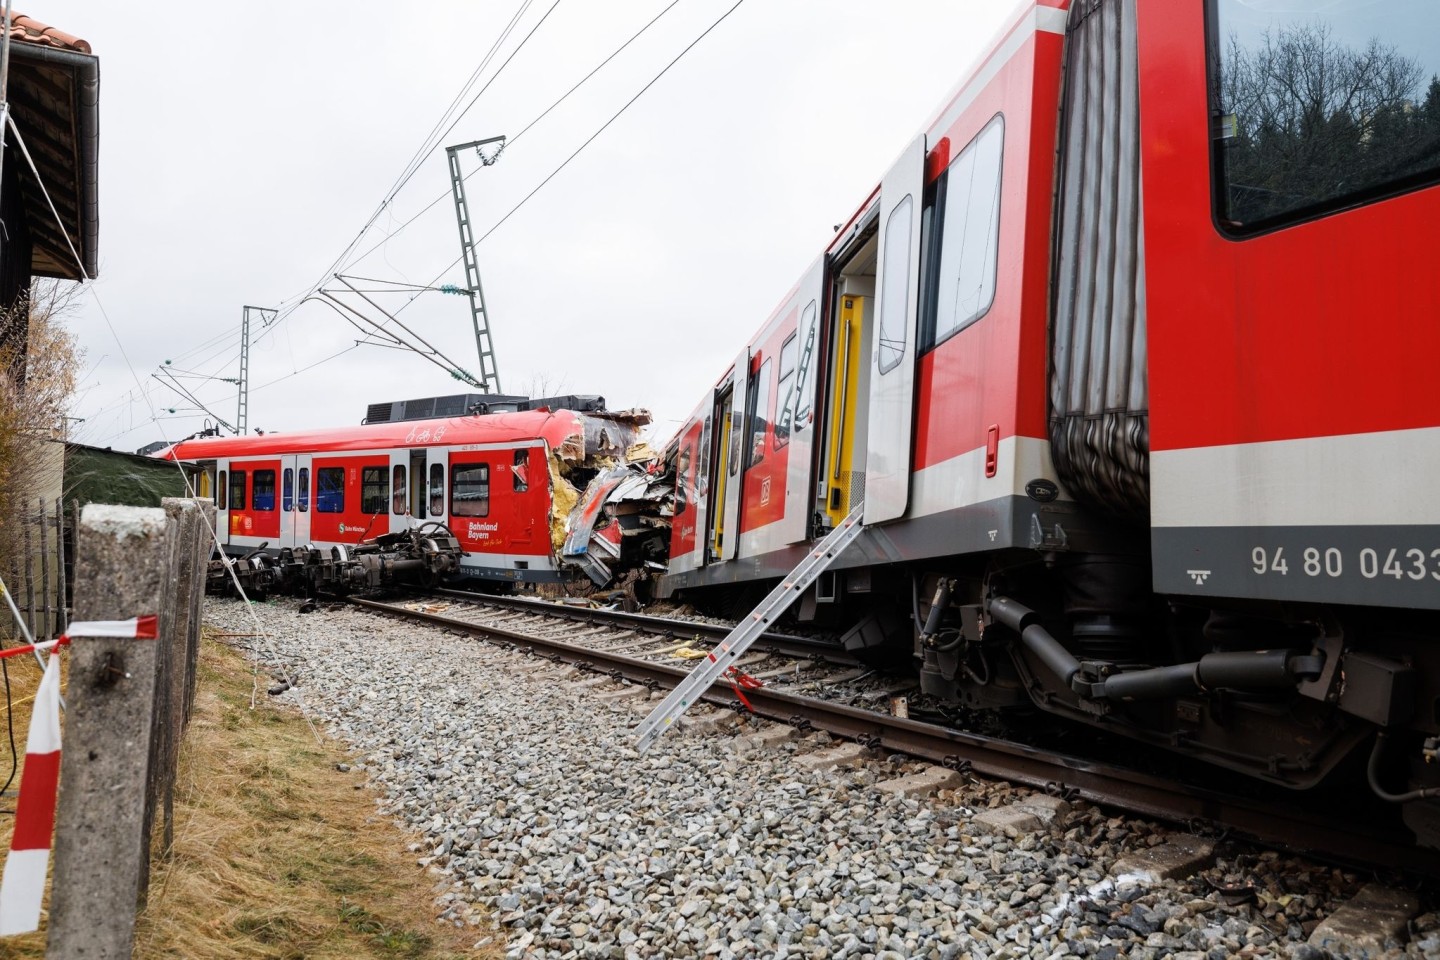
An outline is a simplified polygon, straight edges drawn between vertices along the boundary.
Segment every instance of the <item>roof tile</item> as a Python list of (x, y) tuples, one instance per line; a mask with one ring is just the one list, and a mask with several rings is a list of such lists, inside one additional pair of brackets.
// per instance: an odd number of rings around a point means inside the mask
[(12, 11), (10, 34), (12, 41), (25, 42), (88, 54), (92, 52), (91, 45), (86, 41), (21, 14)]

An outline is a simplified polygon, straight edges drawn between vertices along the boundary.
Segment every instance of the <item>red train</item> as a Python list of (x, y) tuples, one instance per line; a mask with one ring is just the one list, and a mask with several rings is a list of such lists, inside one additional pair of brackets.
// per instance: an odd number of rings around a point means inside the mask
[(1347, 769), (1393, 802), (1426, 844), (1440, 843), (1440, 775), (1430, 763), (1440, 749), (1440, 474), (1440, 280), (1430, 266), (1440, 242), (1440, 26), (1436, 13), (1396, 0), (1292, 10), (1236, 0), (1040, 0), (1027, 2), (704, 398), (666, 452), (679, 478), (669, 566), (658, 592), (705, 600), (750, 596), (794, 566), (812, 542), (862, 502), (865, 533), (799, 604), (799, 617), (841, 624), (849, 647), (901, 651), (915, 658), (925, 693), (974, 709), (1057, 714), (1286, 787), (1312, 787)]
[[(559, 560), (569, 510), (599, 466), (624, 456), (648, 415), (638, 412), (606, 413), (602, 403), (589, 403), (584, 411), (550, 408), (545, 402), (503, 397), (526, 410), (384, 422), (303, 432), (185, 440), (164, 455), (196, 462), (201, 468), (199, 494), (216, 500), (218, 538), (228, 554), (239, 555), (262, 549), (273, 555), (309, 545), (324, 551), (351, 546), (433, 522), (447, 524), (464, 553), (459, 564), (461, 576), (503, 583), (555, 581), (566, 577)], [(432, 402), (408, 401), (407, 409)]]

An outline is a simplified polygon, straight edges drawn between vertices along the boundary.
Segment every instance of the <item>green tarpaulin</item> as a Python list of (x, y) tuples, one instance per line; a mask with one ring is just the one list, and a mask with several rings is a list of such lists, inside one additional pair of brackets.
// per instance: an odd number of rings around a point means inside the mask
[(185, 478), (192, 470), (184, 474), (175, 462), (76, 444), (66, 444), (65, 451), (63, 501), (67, 507), (74, 500), (82, 506), (89, 503), (114, 504), (160, 508), (162, 497), (183, 497), (187, 495)]

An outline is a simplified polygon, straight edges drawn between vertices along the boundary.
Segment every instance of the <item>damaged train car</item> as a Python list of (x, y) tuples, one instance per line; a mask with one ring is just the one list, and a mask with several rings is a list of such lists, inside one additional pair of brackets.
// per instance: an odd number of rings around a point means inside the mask
[(367, 422), (358, 426), (226, 438), (208, 437), (182, 441), (159, 455), (197, 464), (198, 494), (215, 500), (218, 540), (228, 555), (279, 554), (281, 550), (349, 548), (431, 523), (447, 526), (463, 552), (454, 578), (494, 586), (557, 581), (576, 575), (560, 561), (567, 521), (581, 494), (596, 475), (625, 461), (650, 417), (645, 410), (606, 412), (603, 398), (571, 396), (539, 399), (488, 395), (468, 395), (371, 405)]
[(674, 505), (675, 478), (644, 445), (627, 456), (627, 462), (602, 471), (590, 482), (568, 520), (567, 533), (561, 553), (563, 563), (582, 571), (596, 588), (620, 590), (639, 603), (650, 598), (650, 581), (666, 571)]

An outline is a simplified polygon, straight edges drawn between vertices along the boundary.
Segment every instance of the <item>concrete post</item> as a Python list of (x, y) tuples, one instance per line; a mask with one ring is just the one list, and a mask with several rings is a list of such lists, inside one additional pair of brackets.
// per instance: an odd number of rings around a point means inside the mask
[[(64, 737), (47, 957), (59, 960), (127, 960), (131, 956), (142, 863), (148, 856), (143, 835), (148, 758), (159, 644), (147, 639), (75, 638), (72, 643)], [(85, 506), (78, 526), (73, 620), (122, 619), (159, 612), (169, 573), (165, 512), (160, 509), (94, 505)]]
[(216, 545), (212, 531), (215, 527), (217, 512), (214, 502), (208, 499), (196, 499), (201, 515), (200, 526), (197, 530), (197, 548), (194, 560), (195, 588), (191, 596), (191, 614), (187, 639), (187, 657), (186, 662), (184, 716), (187, 723), (192, 712), (196, 689), (201, 630), (203, 619), (203, 600), (210, 559)]
[(198, 642), (199, 604), (195, 602), (204, 592), (204, 578), (196, 559), (211, 539), (203, 528), (205, 521), (199, 501), (185, 498), (164, 498), (161, 502), (169, 523), (174, 526), (170, 573), (174, 590), (166, 590), (164, 615), (161, 623), (164, 659), (160, 672), (162, 687), (157, 689), (157, 716), (164, 718), (164, 730), (160, 738), (160, 758), (163, 783), (159, 798), (163, 804), (164, 826), (163, 850), (168, 854), (173, 842), (173, 798), (179, 751), (186, 723), (187, 699), (193, 681), (191, 664), (192, 634)]

